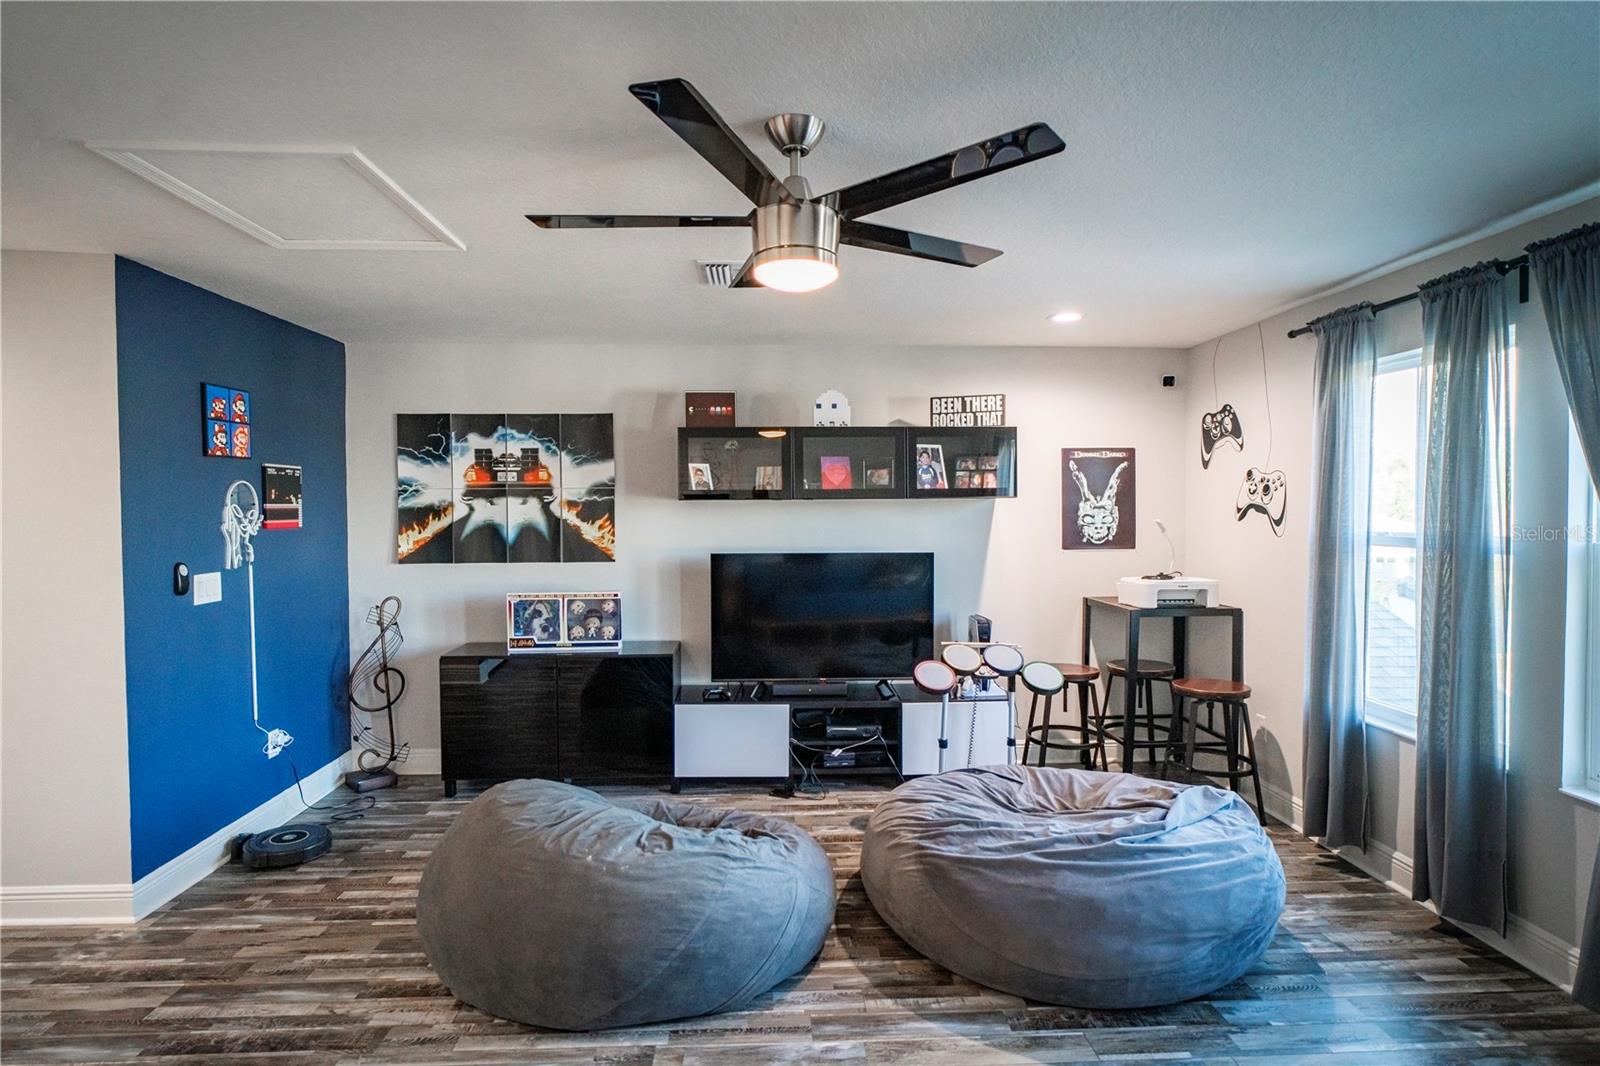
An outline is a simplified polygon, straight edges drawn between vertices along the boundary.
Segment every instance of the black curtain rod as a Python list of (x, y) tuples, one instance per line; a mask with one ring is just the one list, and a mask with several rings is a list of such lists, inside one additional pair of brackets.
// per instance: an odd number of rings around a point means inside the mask
[[(1514, 270), (1519, 270), (1519, 303), (1527, 303), (1529, 299), (1529, 279), (1528, 256), (1525, 254), (1510, 260), (1492, 260), (1499, 273), (1503, 276)], [(1371, 305), (1373, 311), (1378, 312), (1419, 299), (1420, 293), (1414, 290), (1410, 293)], [(1287, 336), (1293, 339), (1313, 331), (1310, 323), (1289, 331)]]

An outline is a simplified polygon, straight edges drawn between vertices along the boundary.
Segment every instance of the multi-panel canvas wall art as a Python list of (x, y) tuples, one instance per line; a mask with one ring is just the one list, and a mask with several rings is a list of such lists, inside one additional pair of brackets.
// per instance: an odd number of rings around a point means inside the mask
[(397, 416), (397, 558), (402, 563), (552, 562), (609, 561), (615, 558), (615, 464), (612, 414), (514, 414), (498, 415), (401, 414)]

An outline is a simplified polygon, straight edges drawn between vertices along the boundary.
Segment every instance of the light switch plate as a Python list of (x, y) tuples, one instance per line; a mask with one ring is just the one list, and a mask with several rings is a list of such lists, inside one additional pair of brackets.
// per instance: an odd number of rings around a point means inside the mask
[(194, 574), (192, 579), (193, 603), (197, 605), (220, 602), (222, 598), (221, 572), (207, 572)]

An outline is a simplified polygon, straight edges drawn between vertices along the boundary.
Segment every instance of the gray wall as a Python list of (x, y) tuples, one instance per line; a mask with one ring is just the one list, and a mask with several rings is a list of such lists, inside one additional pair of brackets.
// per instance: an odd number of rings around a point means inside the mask
[[(1202, 412), (1213, 408), (1211, 364), (1214, 340), (1191, 348), (1185, 463), (1187, 499), (1185, 570), (1222, 579), (1224, 597), (1247, 611), (1247, 675), (1256, 692), (1258, 743), (1267, 761), (1270, 809), (1298, 825), (1301, 806), (1302, 707), (1309, 543), (1307, 504), (1310, 487), (1314, 337), (1286, 338), (1286, 331), (1339, 306), (1397, 296), (1442, 273), (1485, 259), (1515, 257), (1531, 241), (1600, 218), (1600, 200), (1591, 200), (1295, 309), (1222, 337), (1217, 362), (1219, 398), (1236, 406), (1248, 432), (1245, 454), (1225, 450), (1202, 472), (1195, 441)], [(1482, 934), (1548, 977), (1568, 984), (1600, 828), (1600, 809), (1562, 792), (1565, 549), (1556, 543), (1527, 541), (1514, 546), (1513, 669), (1510, 791), (1511, 905), (1514, 916), (1508, 944)], [(1516, 303), (1514, 274), (1507, 291), (1519, 344), (1514, 522), (1558, 526), (1566, 524), (1567, 422), (1565, 398), (1552, 358), (1536, 290), (1529, 304)], [(1409, 892), (1413, 825), (1414, 742), (1369, 726), (1370, 847), (1354, 859)], [(1289, 506), (1284, 538), (1275, 538), (1258, 517), (1235, 522), (1233, 504), (1245, 467), (1264, 464), (1267, 422), (1262, 387), (1262, 349), (1263, 338), (1276, 438), (1271, 463), (1288, 477)], [(1380, 354), (1421, 347), (1421, 311), (1414, 302), (1380, 314)], [(1206, 652), (1218, 662), (1222, 650), (1212, 645)]]
[[(683, 640), (685, 679), (705, 679), (709, 671), (708, 554), (721, 550), (914, 550), (935, 552), (938, 627), (964, 632), (968, 612), (991, 614), (998, 638), (1021, 642), (1029, 657), (1076, 661), (1082, 596), (1114, 592), (1117, 578), (1164, 567), (1169, 553), (1153, 522), (1163, 517), (1182, 546), (1184, 490), (1181, 456), (1189, 443), (1182, 389), (1162, 389), (1160, 375), (1181, 369), (1182, 351), (985, 348), (638, 347), (480, 344), (390, 345), (355, 343), (348, 346), (349, 549), (353, 648), (363, 648), (372, 636), (363, 619), (366, 608), (391, 592), (402, 596), (408, 693), (400, 714), (402, 736), (420, 750), (407, 768), (422, 773), (437, 756), (437, 656), (462, 641), (504, 639), (504, 594), (515, 591), (620, 589), (630, 637)], [(395, 413), (425, 411), (612, 411), (616, 414), (618, 550), (614, 564), (402, 565), (395, 562)], [(928, 423), (929, 396), (981, 392), (1007, 393), (1008, 419), (1019, 431), (1019, 496), (1010, 500), (678, 502), (676, 428), (683, 423), (683, 390), (736, 390), (740, 425), (807, 424), (815, 395), (836, 387), (850, 397), (855, 424)], [(1138, 548), (1132, 551), (1062, 551), (1060, 449), (1083, 445), (1137, 448)]]
[(0, 450), (3, 454), (0, 548), (5, 579), (0, 611), (3, 669), (0, 685), (0, 882), (6, 919), (52, 917), (65, 910), (78, 917), (131, 918), (127, 739), (119, 488), (116, 338), (112, 256), (8, 251), (0, 259), (4, 298), (0, 311)]

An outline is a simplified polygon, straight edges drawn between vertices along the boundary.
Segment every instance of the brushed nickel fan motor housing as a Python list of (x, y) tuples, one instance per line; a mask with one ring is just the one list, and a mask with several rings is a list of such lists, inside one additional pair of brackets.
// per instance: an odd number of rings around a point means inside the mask
[(825, 131), (825, 123), (817, 116), (801, 113), (788, 113), (770, 117), (765, 125), (770, 141), (785, 155), (797, 154), (803, 157), (819, 142)]
[(836, 211), (823, 202), (802, 200), (794, 203), (781, 202), (759, 206), (755, 210), (753, 233), (753, 267), (772, 260), (795, 257), (810, 258), (837, 265), (837, 250), (839, 242), (839, 217)]

